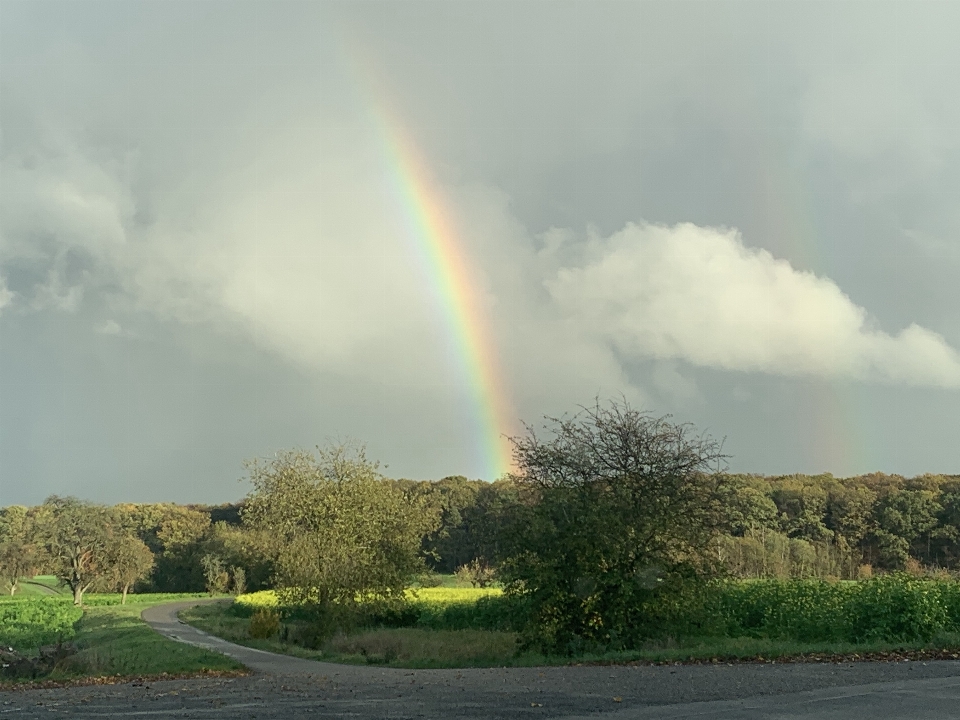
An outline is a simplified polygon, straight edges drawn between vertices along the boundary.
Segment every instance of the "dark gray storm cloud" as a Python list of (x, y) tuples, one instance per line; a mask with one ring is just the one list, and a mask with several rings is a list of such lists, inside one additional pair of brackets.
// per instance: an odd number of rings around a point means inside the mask
[(392, 475), (422, 478), (481, 473), (486, 465), (442, 310), (411, 245), (409, 222), (388, 181), (395, 168), (383, 130), (385, 124), (411, 138), (426, 161), (427, 182), (453, 219), (493, 329), (514, 415), (530, 420), (615, 394), (726, 436), (734, 469), (762, 472), (960, 472), (960, 282), (960, 104), (956, 6), (944, 3), (625, 3), (0, 2), (0, 503), (36, 502), (52, 492), (105, 500), (230, 500), (244, 493), (242, 459), (339, 437), (363, 439)]

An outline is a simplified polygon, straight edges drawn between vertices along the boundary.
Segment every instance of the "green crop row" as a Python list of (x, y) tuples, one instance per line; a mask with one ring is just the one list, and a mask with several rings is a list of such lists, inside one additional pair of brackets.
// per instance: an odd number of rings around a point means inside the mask
[(835, 641), (858, 642), (873, 640), (896, 641), (930, 640), (937, 632), (960, 632), (960, 583), (950, 580), (925, 580), (901, 574), (893, 574), (857, 582), (837, 582), (785, 580), (766, 580), (726, 583), (708, 602), (704, 615), (707, 620), (705, 631), (728, 637), (757, 637), (813, 641)]
[(0, 645), (9, 646), (22, 651), (27, 651), (45, 645), (71, 639), (75, 633), (75, 627), (82, 615), (82, 610), (63, 598), (34, 596), (14, 602), (7, 602), (0, 604)]

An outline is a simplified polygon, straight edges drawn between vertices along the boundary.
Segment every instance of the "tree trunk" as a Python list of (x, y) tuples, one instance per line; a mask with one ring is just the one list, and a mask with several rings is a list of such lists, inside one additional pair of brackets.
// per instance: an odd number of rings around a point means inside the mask
[(129, 585), (123, 585), (122, 590), (122, 594), (121, 605), (125, 605), (129, 587)]
[(74, 605), (77, 606), (82, 606), (82, 598), (84, 590), (83, 586), (81, 584), (77, 584), (73, 589)]

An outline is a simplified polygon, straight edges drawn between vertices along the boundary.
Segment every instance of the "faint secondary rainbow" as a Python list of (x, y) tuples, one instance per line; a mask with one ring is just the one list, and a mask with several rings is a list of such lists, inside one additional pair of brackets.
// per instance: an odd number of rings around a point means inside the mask
[(354, 69), (363, 68), (361, 85), (367, 90), (368, 108), (381, 140), (384, 160), (389, 172), (391, 184), (408, 222), (408, 236), (424, 272), (447, 331), (461, 383), (469, 396), (471, 423), (478, 453), (487, 479), (495, 479), (511, 469), (512, 463), (510, 443), (507, 437), (515, 427), (512, 406), (500, 368), (499, 355), (476, 276), (440, 190), (436, 186), (416, 144), (397, 117), (390, 112), (385, 93), (379, 90), (368, 67), (356, 62), (359, 58), (354, 54)]

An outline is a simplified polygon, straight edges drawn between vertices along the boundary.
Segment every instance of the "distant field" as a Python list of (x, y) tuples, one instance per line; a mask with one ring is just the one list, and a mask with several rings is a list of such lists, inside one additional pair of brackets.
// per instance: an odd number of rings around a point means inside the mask
[(41, 575), (30, 578), (24, 578), (20, 580), (18, 591), (13, 597), (24, 596), (32, 596), (36, 595), (45, 596), (59, 595), (64, 593), (64, 589), (59, 584), (56, 578), (52, 576), (45, 576)]
[[(408, 602), (420, 602), (440, 606), (445, 606), (455, 604), (475, 604), (480, 598), (501, 596), (504, 592), (499, 588), (477, 588), (451, 585), (447, 586), (413, 589), (408, 589), (405, 594)], [(244, 594), (236, 597), (235, 602), (238, 607), (244, 607), (254, 609), (262, 607), (277, 607), (279, 603), (276, 592), (272, 590), (267, 590)]]

